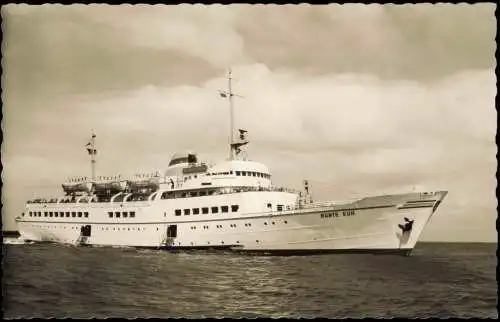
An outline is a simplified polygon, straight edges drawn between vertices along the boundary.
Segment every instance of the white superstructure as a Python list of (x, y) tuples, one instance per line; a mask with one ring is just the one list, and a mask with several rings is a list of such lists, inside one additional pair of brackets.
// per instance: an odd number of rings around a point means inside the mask
[(65, 196), (48, 200), (40, 199), (29, 201), (22, 216), (16, 218), (21, 238), (26, 241), (67, 243), (81, 245), (122, 246), (163, 248), (170, 250), (187, 249), (224, 248), (237, 251), (282, 254), (328, 252), (398, 252), (410, 254), (427, 223), (447, 193), (447, 191), (411, 193), (368, 197), (346, 202), (312, 202), (306, 180), (303, 192), (277, 187), (272, 183), (270, 171), (264, 164), (247, 160), (241, 148), (247, 144), (246, 131), (240, 129), (238, 137), (234, 139), (232, 104), (231, 75), (229, 74), (229, 91), (220, 93), (230, 101), (231, 116), (230, 154), (228, 159), (212, 166), (199, 161), (195, 152), (189, 151), (174, 154), (164, 172), (138, 175), (133, 178), (111, 177), (95, 177), (96, 152), (95, 133), (87, 146), (92, 166), (92, 178), (73, 179), (62, 185)]

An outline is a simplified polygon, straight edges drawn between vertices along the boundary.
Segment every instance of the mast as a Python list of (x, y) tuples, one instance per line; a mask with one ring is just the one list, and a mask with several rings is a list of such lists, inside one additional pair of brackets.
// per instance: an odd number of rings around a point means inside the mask
[(246, 130), (239, 129), (240, 133), (239, 139), (235, 141), (234, 130), (234, 107), (233, 100), (234, 96), (243, 97), (233, 93), (232, 90), (232, 78), (231, 76), (232, 72), (229, 68), (228, 75), (228, 91), (219, 91), (221, 97), (229, 99), (230, 115), (230, 135), (229, 139), (230, 143), (229, 160), (234, 160), (239, 154), (241, 152), (240, 147), (248, 143), (248, 141), (245, 136)]
[(228, 74), (228, 89), (230, 108), (230, 152), (229, 159), (232, 160), (234, 159), (233, 144), (234, 146), (234, 110), (233, 101), (232, 84), (232, 80), (231, 73), (232, 73), (231, 69), (229, 69)]
[(92, 136), (90, 142), (86, 145), (87, 149), (88, 152), (91, 157), (91, 178), (93, 184), (95, 181), (95, 171), (96, 157), (97, 151), (95, 147), (95, 141), (96, 135), (92, 130)]

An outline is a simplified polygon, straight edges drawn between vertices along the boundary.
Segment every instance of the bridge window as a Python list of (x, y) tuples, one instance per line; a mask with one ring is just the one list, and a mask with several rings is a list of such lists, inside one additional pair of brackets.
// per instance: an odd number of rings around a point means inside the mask
[(181, 210), (180, 209), (176, 209), (175, 212), (175, 216), (181, 216)]
[(202, 196), (204, 196), (208, 193), (205, 191), (200, 191), (199, 195)]
[(193, 210), (193, 215), (198, 215), (200, 211), (199, 208), (195, 208), (191, 209)]
[(228, 211), (228, 206), (221, 206), (221, 212), (223, 213), (227, 213)]
[(238, 205), (231, 205), (231, 211), (233, 212), (237, 212), (239, 207)]
[(184, 209), (184, 215), (190, 215), (190, 209)]
[(203, 215), (204, 214), (208, 214), (209, 212), (209, 208), (207, 207), (203, 207), (202, 210)]
[(283, 205), (277, 205), (277, 209), (278, 211), (282, 211), (283, 209)]
[(218, 213), (218, 207), (211, 207), (211, 211), (214, 215), (214, 213)]

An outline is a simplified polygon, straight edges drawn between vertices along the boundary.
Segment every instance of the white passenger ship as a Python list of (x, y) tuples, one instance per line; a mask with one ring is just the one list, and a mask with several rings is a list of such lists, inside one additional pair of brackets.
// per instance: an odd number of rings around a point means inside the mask
[(95, 133), (87, 146), (92, 168), (92, 178), (73, 179), (62, 185), (65, 196), (49, 200), (39, 199), (28, 201), (24, 213), (16, 219), (21, 240), (29, 242), (51, 242), (81, 245), (149, 247), (171, 250), (196, 249), (227, 249), (241, 252), (271, 254), (308, 254), (322, 252), (390, 252), (410, 254), (426, 225), (447, 193), (446, 191), (409, 193), (368, 197), (345, 202), (313, 202), (305, 180), (303, 192), (277, 187), (272, 183), (270, 171), (263, 163), (248, 161), (242, 148), (248, 143), (245, 130), (240, 130), (236, 139), (233, 127), (233, 94), (231, 88), (231, 74), (228, 75), (229, 90), (219, 94), (229, 100), (231, 109), (231, 133), (230, 158), (211, 167), (199, 161), (195, 152), (175, 153), (165, 172), (138, 176), (132, 179), (95, 177), (96, 152)]

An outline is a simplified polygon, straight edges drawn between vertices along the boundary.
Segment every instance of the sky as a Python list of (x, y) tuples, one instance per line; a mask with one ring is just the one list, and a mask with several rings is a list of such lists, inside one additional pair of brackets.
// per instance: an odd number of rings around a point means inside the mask
[(338, 5), (154, 5), (47, 5), (34, 6), (11, 4), (1, 7), (3, 40), (2, 47), (2, 129), (4, 135), (2, 145), (2, 221), (4, 229), (15, 229), (14, 217), (21, 213), (27, 198), (60, 196), (62, 183), (69, 177), (90, 175), (90, 163), (85, 147), (93, 129), (97, 136), (97, 175), (132, 175), (139, 172), (164, 171), (175, 151), (194, 150), (203, 159), (213, 163), (224, 160), (228, 154), (229, 106), (217, 93), (226, 88), (225, 72), (232, 67), (234, 91), (242, 96), (235, 99), (235, 127), (248, 130), (249, 144), (247, 148), (249, 159), (267, 164), (276, 185), (300, 189), (303, 180), (308, 178), (315, 200), (340, 200), (384, 193), (445, 190), (450, 192), (423, 233), (422, 241), (468, 241), (497, 242), (496, 147), (495, 3), (476, 4)]

